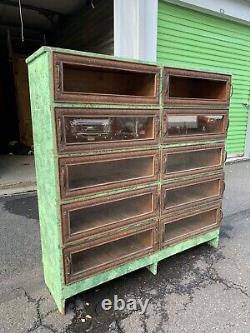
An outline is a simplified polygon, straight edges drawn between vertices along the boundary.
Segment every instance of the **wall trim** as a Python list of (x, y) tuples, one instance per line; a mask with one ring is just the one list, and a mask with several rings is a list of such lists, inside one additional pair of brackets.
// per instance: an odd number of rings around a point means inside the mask
[(114, 56), (123, 57), (142, 60), (146, 61), (155, 62), (157, 57), (157, 34), (158, 4), (158, 0), (114, 0)]
[(208, 0), (210, 1), (204, 0), (162, 0), (165, 2), (171, 3), (177, 5), (188, 8), (215, 16), (225, 19), (238, 22), (246, 25), (250, 25), (250, 4), (243, 0), (219, 0), (221, 1), (213, 0)]

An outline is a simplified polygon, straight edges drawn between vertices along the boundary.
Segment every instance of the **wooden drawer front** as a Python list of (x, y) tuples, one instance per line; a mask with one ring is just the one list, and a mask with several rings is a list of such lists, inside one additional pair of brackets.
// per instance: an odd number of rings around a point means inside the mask
[(159, 98), (160, 70), (157, 66), (151, 65), (146, 65), (129, 62), (103, 59), (91, 57), (58, 54), (54, 54), (54, 95), (56, 101), (82, 103), (129, 103), (152, 104), (159, 104)]
[(221, 111), (220, 113), (204, 111), (194, 111), (176, 112), (173, 110), (168, 111), (164, 109), (163, 115), (163, 119), (162, 124), (163, 128), (162, 133), (162, 142), (165, 143), (174, 142), (185, 140), (217, 139), (221, 138), (225, 138), (228, 126), (228, 119), (227, 112)]
[(224, 179), (224, 175), (216, 175), (218, 176), (196, 178), (191, 180), (185, 180), (170, 184), (162, 186), (161, 195), (161, 210), (162, 214), (165, 214), (172, 210), (178, 209), (184, 209), (188, 207), (194, 207), (205, 202), (208, 203), (215, 200), (222, 198), (225, 186)]
[(142, 184), (148, 182), (157, 181), (160, 169), (159, 164), (158, 150), (154, 150), (152, 151), (109, 154), (96, 156), (88, 156), (72, 158), (63, 158), (59, 159), (60, 169), (60, 174), (61, 194), (62, 198), (109, 190), (134, 185)]
[(157, 187), (128, 192), (107, 197), (73, 203), (62, 205), (62, 215), (63, 239), (65, 243), (100, 233), (106, 231), (136, 223), (140, 221), (149, 219), (156, 218), (158, 214), (158, 203), (159, 199)]
[(191, 146), (166, 149), (163, 149), (162, 160), (162, 172), (163, 178), (175, 177), (182, 175), (196, 174), (202, 172), (217, 170), (221, 169), (223, 167), (224, 159), (224, 144), (215, 144), (213, 145), (207, 145)]
[(163, 75), (163, 99), (165, 104), (204, 105), (216, 105), (222, 107), (228, 107), (229, 105), (231, 85), (231, 76), (195, 71), (175, 69), (164, 68)]
[(67, 248), (64, 251), (65, 282), (66, 284), (89, 276), (98, 273), (144, 256), (157, 250), (156, 228), (151, 226), (145, 226), (137, 230), (134, 229), (128, 230), (126, 234), (118, 234), (112, 238), (108, 238), (94, 242), (88, 243)]
[(218, 227), (222, 218), (221, 203), (215, 203), (217, 204), (201, 206), (201, 208), (194, 209), (190, 209), (188, 213), (182, 214), (177, 215), (176, 213), (163, 220), (162, 221), (162, 247), (172, 244), (177, 243), (185, 239)]
[(125, 147), (143, 145), (157, 144), (159, 141), (160, 126), (159, 121), (159, 110), (135, 110), (125, 109), (121, 110), (103, 109), (56, 109), (57, 138), (58, 144), (58, 149), (60, 152), (88, 150), (117, 147)]

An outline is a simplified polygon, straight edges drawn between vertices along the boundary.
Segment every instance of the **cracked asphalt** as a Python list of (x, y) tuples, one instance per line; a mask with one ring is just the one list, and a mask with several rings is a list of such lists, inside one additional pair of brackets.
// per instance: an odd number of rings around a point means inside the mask
[[(153, 276), (147, 269), (142, 269), (74, 297), (67, 302), (66, 316), (60, 315), (43, 281), (36, 195), (32, 194), (0, 198), (0, 333), (44, 333), (48, 332), (61, 333), (82, 333), (86, 332), (103, 333), (158, 333), (207, 332), (250, 333), (250, 188), (250, 162), (241, 162), (226, 166), (226, 188), (224, 202), (224, 215), (219, 248), (215, 249), (204, 244), (160, 262), (157, 276)], [(115, 294), (126, 300), (133, 298), (144, 301), (149, 298), (149, 304), (145, 313), (140, 315), (139, 310), (105, 311), (100, 306), (103, 299), (108, 298), (112, 300)]]

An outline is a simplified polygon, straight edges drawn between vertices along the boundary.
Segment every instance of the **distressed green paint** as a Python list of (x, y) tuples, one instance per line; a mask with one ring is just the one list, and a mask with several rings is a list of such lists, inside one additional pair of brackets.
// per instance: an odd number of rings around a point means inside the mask
[(37, 178), (37, 190), (39, 206), (39, 214), (40, 228), (42, 247), (42, 257), (45, 281), (49, 289), (52, 294), (59, 309), (62, 309), (62, 305), (64, 301), (62, 293), (63, 283), (63, 266), (61, 246), (60, 214), (59, 209), (59, 196), (58, 167), (56, 155), (54, 112), (51, 106), (51, 75), (52, 71), (51, 64), (51, 54), (46, 52), (41, 54), (34, 62), (29, 63), (28, 67), (29, 71), (29, 79), (31, 103), (35, 159), (35, 163)]
[(250, 27), (239, 23), (233, 22), (189, 9), (167, 3), (159, 0), (158, 21), (157, 54), (157, 62), (175, 67), (188, 68), (202, 70), (208, 70), (225, 73), (232, 74), (233, 94), (230, 106), (230, 123), (227, 141), (227, 152), (234, 154), (244, 154), (245, 147), (248, 113), (243, 104), (248, 102), (250, 97), (250, 64), (249, 60), (250, 48)]
[[(65, 300), (70, 297), (108, 281), (138, 269), (146, 267), (155, 275), (157, 272), (157, 266), (158, 262), (168, 257), (205, 242), (209, 242), (213, 246), (217, 245), (219, 234), (219, 229), (214, 230), (191, 238), (174, 245), (164, 248), (152, 254), (140, 259), (135, 260), (74, 283), (65, 285), (64, 280), (64, 271), (62, 250), (60, 204), (70, 202), (128, 191), (135, 189), (157, 186), (159, 188), (161, 181), (154, 182), (147, 184), (100, 193), (75, 198), (62, 201), (60, 197), (59, 175), (58, 164), (58, 155), (56, 143), (56, 134), (54, 116), (54, 107), (60, 105), (65, 107), (65, 104), (55, 103), (53, 99), (52, 52), (54, 51), (72, 54), (85, 55), (92, 56), (88, 53), (78, 52), (43, 47), (27, 59), (28, 66), (33, 128), (35, 155), (35, 160), (37, 179), (37, 187), (39, 206), (39, 215), (41, 235), (42, 251), (42, 257), (45, 281), (60, 311), (64, 312), (65, 304)], [(168, 147), (182, 146), (181, 143), (176, 145), (168, 145)], [(92, 107), (92, 105), (85, 105), (81, 104), (80, 107)], [(100, 107), (111, 107), (108, 105), (97, 105)], [(186, 145), (197, 144), (197, 142), (184, 144)], [(161, 101), (158, 107), (162, 111)], [(102, 58), (111, 58), (106, 56), (101, 55)], [(158, 145), (154, 147), (158, 149), (162, 146)], [(74, 107), (79, 107), (79, 104), (75, 104)], [(143, 146), (140, 150), (147, 148)], [(135, 108), (132, 105), (126, 106)]]
[(218, 237), (217, 237), (213, 239), (208, 242), (209, 245), (215, 248), (218, 248), (219, 244), (219, 234)]
[(157, 275), (158, 265), (157, 261), (156, 263), (151, 264), (151, 265), (145, 267), (154, 275)]

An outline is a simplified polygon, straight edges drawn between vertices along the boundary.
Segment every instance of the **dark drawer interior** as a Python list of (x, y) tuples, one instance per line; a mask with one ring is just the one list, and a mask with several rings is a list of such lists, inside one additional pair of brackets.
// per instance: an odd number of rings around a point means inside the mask
[(143, 178), (152, 176), (154, 168), (153, 157), (144, 157), (118, 160), (106, 161), (98, 161), (91, 163), (72, 165), (68, 165), (68, 186), (70, 190), (73, 190), (79, 188), (95, 186), (130, 180)]
[(59, 160), (60, 172), (60, 182), (62, 198), (110, 190), (120, 188), (123, 186), (129, 186), (142, 184), (158, 180), (158, 174), (160, 170), (159, 159), (157, 150), (148, 151), (139, 151), (125, 152), (92, 156), (71, 157), (61, 158)]
[(155, 209), (156, 195), (156, 191), (152, 192), (153, 191), (138, 191), (142, 193), (138, 194), (131, 192), (124, 195), (115, 195), (108, 200), (102, 199), (98, 199), (94, 202), (88, 203), (83, 202), (64, 205), (62, 207), (62, 213), (64, 221), (64, 237), (70, 240), (96, 233), (107, 229), (111, 229), (123, 225), (127, 225), (143, 219), (150, 218), (156, 214)]
[(221, 192), (221, 182), (220, 178), (215, 180), (211, 180), (206, 182), (202, 182), (190, 185), (184, 186), (179, 186), (175, 188), (169, 189), (165, 188), (163, 192), (163, 198), (164, 198), (162, 210), (163, 210), (186, 204), (193, 203), (203, 200), (212, 198), (219, 197)]
[(187, 217), (178, 220), (173, 222), (167, 223), (165, 225), (163, 240), (164, 243), (172, 243), (179, 240), (184, 239), (190, 235), (199, 233), (212, 228), (216, 227), (218, 218), (218, 209), (214, 209), (209, 211), (200, 213)]
[(227, 98), (227, 81), (221, 80), (209, 79), (203, 78), (185, 77), (170, 75), (169, 78), (169, 98), (198, 99), (218, 100), (225, 101)]
[(119, 264), (140, 256), (147, 253), (153, 249), (154, 237), (152, 228), (149, 230), (145, 231), (103, 244), (86, 249), (71, 250), (67, 250), (70, 262), (70, 269), (66, 264), (66, 280), (69, 281), (94, 273)]
[(186, 151), (175, 153), (168, 153), (166, 159), (166, 165), (165, 169), (167, 174), (168, 173), (183, 172), (197, 169), (201, 169), (218, 166), (221, 164), (222, 148), (215, 148), (213, 149), (206, 149), (202, 150)]
[(76, 93), (99, 94), (135, 96), (155, 96), (155, 73), (146, 73), (133, 71), (129, 71), (124, 69), (99, 67), (63, 63), (63, 91), (67, 93)]

